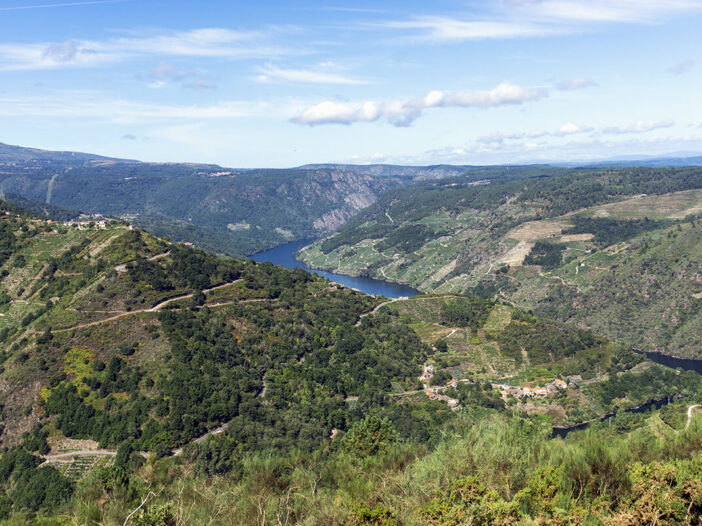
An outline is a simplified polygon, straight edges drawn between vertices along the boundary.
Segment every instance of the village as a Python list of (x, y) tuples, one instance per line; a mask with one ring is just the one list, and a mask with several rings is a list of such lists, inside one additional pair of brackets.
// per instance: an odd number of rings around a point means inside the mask
[[(567, 389), (568, 385), (564, 380), (556, 379), (542, 386), (517, 386), (505, 384), (499, 384), (493, 383), (492, 387), (500, 391), (502, 398), (506, 401), (510, 396), (517, 399), (526, 398), (539, 398), (558, 393), (559, 391)], [(429, 399), (445, 401), (451, 409), (456, 410), (460, 408), (460, 403), (458, 399), (450, 397), (441, 392), (451, 388), (457, 388), (459, 383), (467, 383), (472, 380), (465, 379), (458, 380), (452, 379), (444, 385), (432, 386), (429, 385), (430, 380), (434, 377), (434, 366), (425, 364), (419, 379), (422, 383), (423, 389)]]

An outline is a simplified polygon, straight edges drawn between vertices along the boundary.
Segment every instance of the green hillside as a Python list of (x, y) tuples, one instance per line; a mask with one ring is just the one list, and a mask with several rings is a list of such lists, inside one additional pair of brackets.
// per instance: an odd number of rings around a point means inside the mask
[(500, 298), (545, 316), (571, 322), (635, 346), (683, 356), (698, 356), (701, 351), (698, 322), (700, 283), (700, 214), (702, 210), (702, 171), (698, 168), (655, 169), (622, 169), (565, 171), (559, 174), (515, 173), (507, 180), (495, 180), (481, 186), (461, 178), (424, 183), (390, 192), (331, 236), (303, 249), (300, 257), (311, 266), (356, 275), (366, 275), (407, 283), (428, 292), (477, 294), (489, 298)]
[[(659, 367), (593, 333), (535, 317), (505, 304), (468, 296), (420, 296), (407, 300), (387, 301), (358, 293), (305, 273), (242, 260), (219, 259), (198, 250), (167, 242), (118, 222), (66, 226), (4, 204), (0, 208), (0, 272), (2, 277), (0, 394), (2, 451), (0, 464), (0, 520), (10, 524), (275, 524), (279, 522), (320, 524), (458, 524), (468, 509), (515, 522), (543, 518), (623, 517), (637, 509), (641, 483), (655, 486), (664, 473), (674, 473), (675, 481), (656, 505), (680, 524), (687, 524), (676, 508), (696, 510), (697, 497), (690, 493), (700, 477), (700, 466), (691, 459), (698, 453), (702, 428), (685, 411), (702, 397), (700, 376)], [(551, 426), (585, 422), (619, 409), (613, 425), (593, 424), (590, 432), (571, 434), (566, 442), (551, 439)], [(625, 410), (662, 396), (677, 401), (658, 412), (636, 414)], [(603, 472), (600, 462), (615, 462)]]
[(92, 214), (101, 214), (131, 222), (174, 241), (187, 241), (215, 253), (239, 256), (256, 252), (295, 239), (315, 237), (331, 232), (363, 208), (371, 204), (386, 190), (428, 178), (434, 179), (461, 174), (472, 167), (439, 166), (415, 167), (373, 165), (369, 166), (313, 165), (291, 169), (235, 169), (206, 164), (174, 163), (148, 163), (106, 158), (70, 152), (53, 152), (0, 144), (0, 194), (15, 194), (27, 199)]

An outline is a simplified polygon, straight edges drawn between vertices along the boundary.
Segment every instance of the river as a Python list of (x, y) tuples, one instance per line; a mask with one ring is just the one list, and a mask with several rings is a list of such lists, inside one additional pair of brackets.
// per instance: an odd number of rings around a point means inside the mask
[[(632, 350), (640, 354), (646, 355), (648, 359), (656, 363), (672, 368), (680, 368), (684, 370), (690, 370), (702, 374), (702, 360), (698, 359), (687, 359), (670, 356), (657, 352), (649, 352), (634, 348)], [(636, 413), (648, 410), (652, 407), (657, 409), (673, 401), (676, 397), (653, 400), (634, 408), (625, 409), (624, 412), (632, 412)], [(565, 437), (571, 431), (586, 429), (592, 422), (586, 422), (565, 427), (553, 426), (553, 436)], [(614, 416), (617, 412), (611, 412), (594, 421), (605, 421)]]
[(684, 370), (692, 370), (702, 375), (702, 359), (693, 359), (679, 358), (667, 355), (657, 352), (650, 352), (637, 349), (633, 349), (635, 352), (646, 355), (648, 359), (659, 364), (672, 368), (681, 368)]
[(295, 257), (298, 251), (303, 247), (309, 244), (314, 240), (300, 240), (284, 244), (271, 249), (254, 254), (248, 257), (258, 262), (269, 262), (289, 268), (301, 268), (309, 272), (314, 273), (347, 287), (359, 290), (367, 294), (380, 295), (390, 298), (409, 297), (417, 295), (419, 291), (409, 286), (371, 278), (357, 277), (314, 269), (310, 268)]

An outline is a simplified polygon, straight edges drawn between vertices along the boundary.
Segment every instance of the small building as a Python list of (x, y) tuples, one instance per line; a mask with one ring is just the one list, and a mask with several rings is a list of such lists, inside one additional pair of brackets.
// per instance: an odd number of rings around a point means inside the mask
[(557, 392), (562, 389), (566, 389), (568, 384), (564, 381), (560, 379), (557, 379), (547, 384), (546, 385), (546, 389), (547, 389), (549, 393), (553, 393)]

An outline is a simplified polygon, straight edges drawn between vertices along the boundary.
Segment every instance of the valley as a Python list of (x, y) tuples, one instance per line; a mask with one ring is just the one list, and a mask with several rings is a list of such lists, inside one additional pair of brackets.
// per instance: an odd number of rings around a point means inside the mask
[(0, 526), (702, 526), (702, 127), (700, 38), (702, 0), (512, 0), (492, 2), (293, 1), (274, 2), (82, 0), (0, 1), (0, 142)]
[(241, 256), (258, 252), (289, 241), (318, 236), (333, 231), (360, 210), (370, 205), (386, 190), (426, 179), (434, 179), (460, 174), (471, 167), (442, 166), (416, 167), (376, 165), (362, 166), (338, 165), (311, 165), (290, 169), (232, 169), (210, 164), (180, 163), (146, 163), (130, 160), (114, 159), (72, 152), (53, 152), (0, 144), (0, 194), (16, 195), (36, 202), (90, 214), (100, 214), (134, 223), (158, 235), (169, 237), (172, 241), (194, 242), (200, 247), (220, 254)]
[[(430, 192), (440, 190), (442, 209), (425, 221), (423, 214), (436, 205), (430, 197), (422, 206), (385, 195), (335, 236), (357, 236), (356, 229), (384, 234), (337, 246), (330, 252), (386, 279), (415, 275), (425, 291), (427, 280), (421, 276), (423, 254), (463, 258), (451, 266), (444, 262), (428, 294), (390, 283), (310, 275), (294, 257), (304, 241), (278, 247), (273, 264), (265, 252), (257, 260), (221, 258), (187, 244), (165, 240), (118, 219), (57, 221), (41, 215), (42, 207), (25, 200), (36, 212), (1, 203), (0, 210), (0, 520), (47, 519), (59, 509), (86, 520), (91, 516), (115, 525), (139, 517), (174, 517), (179, 505), (186, 524), (221, 509), (221, 523), (247, 523), (251, 513), (275, 514), (277, 509), (296, 517), (296, 522), (363, 521), (375, 515), (430, 525), (435, 505), (443, 509), (451, 503), (445, 488), (476, 484), (439, 466), (478, 466), (471, 469), (498, 491), (486, 501), (486, 488), (477, 486), (475, 499), (459, 504), (518, 520), (551, 513), (523, 507), (524, 491), (539, 484), (543, 463), (558, 469), (560, 483), (596, 495), (602, 482), (597, 474), (589, 482), (573, 471), (571, 455), (592, 455), (590, 463), (617, 456), (622, 478), (639, 476), (632, 465), (669, 461), (686, 485), (697, 479), (693, 457), (701, 428), (695, 406), (702, 400), (702, 381), (695, 371), (674, 370), (631, 350), (628, 338), (560, 311), (559, 294), (579, 294), (584, 303), (612, 291), (620, 296), (637, 279), (649, 274), (679, 280), (683, 288), (698, 254), (694, 251), (702, 225), (691, 213), (699, 203), (699, 191), (693, 188), (583, 206), (579, 202), (549, 202), (539, 185), (557, 184), (560, 196), (565, 177), (589, 184), (581, 172), (540, 179), (525, 202), (513, 190), (541, 168), (506, 174), (476, 185), (471, 174), (464, 186), (456, 178), (416, 183)], [(630, 326), (620, 326), (631, 341), (655, 341), (666, 333), (654, 319), (675, 290), (668, 284), (658, 300), (655, 285), (637, 290), (651, 299), (649, 310), (639, 308)], [(595, 513), (590, 496), (553, 506), (574, 517), (586, 505), (598, 518), (621, 517), (637, 507), (613, 501)], [(698, 335), (695, 315), (676, 325), (669, 341), (687, 336), (692, 350)], [(299, 254), (325, 257), (322, 247), (337, 243), (334, 236), (314, 243)], [(607, 298), (593, 311), (611, 321), (622, 314), (606, 310), (622, 304)], [(213, 484), (246, 498), (224, 502), (208, 489)], [(622, 493), (635, 500), (646, 497), (624, 487), (599, 493), (599, 499)], [(474, 271), (465, 248), (483, 251), (485, 259)], [(682, 486), (675, 486), (669, 498), (693, 507)], [(378, 205), (382, 230), (361, 220)], [(473, 200), (465, 211), (462, 201), (445, 210), (446, 198), (465, 197)], [(385, 267), (368, 261), (379, 254), (393, 261)], [(678, 184), (696, 184), (685, 171)], [(663, 266), (677, 259), (672, 275)], [(652, 325), (638, 325), (645, 314)], [(536, 452), (550, 451), (548, 462)], [(503, 459), (526, 456), (523, 463)], [(607, 286), (595, 285), (608, 275)]]
[[(427, 293), (471, 293), (506, 301), (545, 316), (593, 329), (627, 345), (684, 357), (700, 357), (698, 317), (700, 286), (700, 231), (701, 181), (697, 172), (685, 169), (665, 172), (635, 171), (566, 174), (555, 178), (521, 179), (478, 187), (455, 180), (391, 192), (335, 234), (304, 248), (299, 257), (313, 268), (331, 269), (354, 275), (368, 275), (407, 283)], [(584, 201), (577, 193), (587, 187)], [(397, 223), (386, 220), (388, 210)]]

